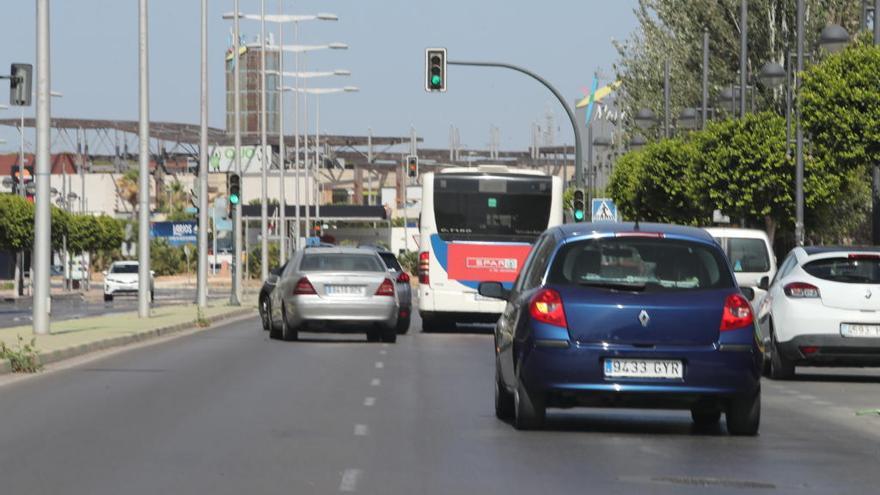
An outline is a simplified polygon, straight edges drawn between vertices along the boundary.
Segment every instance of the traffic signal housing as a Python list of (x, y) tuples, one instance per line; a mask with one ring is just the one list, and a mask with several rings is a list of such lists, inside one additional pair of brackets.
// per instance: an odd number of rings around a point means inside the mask
[(241, 203), (241, 175), (234, 173), (229, 173), (227, 177), (227, 193), (230, 209), (233, 209)]
[(581, 189), (576, 189), (574, 192), (572, 204), (572, 216), (575, 222), (582, 222), (586, 220), (585, 201), (585, 192)]
[(445, 48), (428, 48), (426, 51), (426, 72), (425, 89), (429, 92), (446, 92), (446, 86), (447, 53)]
[(419, 171), (419, 166), (418, 157), (413, 155), (409, 155), (406, 160), (407, 172), (407, 176), (410, 178), (417, 178)]
[(10, 71), (10, 94), (9, 101), (12, 106), (31, 106), (33, 75), (33, 66), (30, 64), (12, 63)]

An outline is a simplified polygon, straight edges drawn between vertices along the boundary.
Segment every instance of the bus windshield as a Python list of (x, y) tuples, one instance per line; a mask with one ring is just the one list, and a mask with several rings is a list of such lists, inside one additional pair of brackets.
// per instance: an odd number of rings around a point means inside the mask
[(550, 177), (494, 174), (437, 174), (434, 179), (434, 211), (438, 234), (445, 241), (470, 241), (533, 242), (548, 226), (551, 207), (552, 181)]

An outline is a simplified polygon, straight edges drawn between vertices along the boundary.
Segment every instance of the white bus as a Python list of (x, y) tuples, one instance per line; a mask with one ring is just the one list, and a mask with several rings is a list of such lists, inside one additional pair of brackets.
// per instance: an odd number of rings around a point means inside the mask
[(500, 281), (508, 287), (512, 286), (535, 240), (544, 230), (563, 223), (562, 179), (536, 171), (509, 168), (501, 165), (484, 165), (474, 168), (453, 168), (422, 175), (422, 210), (420, 220), (419, 287), (419, 306), (424, 332), (452, 327), (455, 322), (495, 322), (504, 309), (504, 302), (480, 297), (477, 292), (480, 281)]

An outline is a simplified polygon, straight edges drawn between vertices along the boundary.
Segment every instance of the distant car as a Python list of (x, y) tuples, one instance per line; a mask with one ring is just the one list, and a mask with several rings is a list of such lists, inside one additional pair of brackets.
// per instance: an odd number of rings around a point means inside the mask
[(721, 246), (728, 258), (733, 269), (739, 287), (749, 287), (753, 289), (754, 297), (750, 299), (756, 305), (760, 303), (767, 291), (758, 287), (760, 280), (765, 277), (772, 280), (776, 273), (777, 268), (776, 259), (767, 234), (763, 230), (720, 227), (709, 227), (705, 229)]
[[(118, 261), (112, 263), (108, 270), (103, 272), (104, 278), (104, 301), (113, 301), (115, 296), (124, 295), (137, 295), (139, 287), (139, 261)], [(149, 282), (150, 302), (154, 300), (154, 285), (153, 272), (151, 269)]]
[(768, 373), (772, 378), (785, 379), (794, 376), (796, 365), (823, 366), (880, 366), (880, 248), (832, 247), (799, 247), (792, 250), (782, 263), (776, 277), (768, 285), (766, 278), (761, 285), (769, 292), (757, 311), (767, 352)]
[(410, 284), (410, 277), (400, 264), (396, 256), (390, 251), (381, 246), (365, 245), (361, 245), (360, 248), (374, 250), (379, 254), (389, 271), (393, 273), (396, 283), (400, 305), (400, 312), (398, 320), (397, 329), (398, 334), (406, 334), (410, 328), (412, 309), (412, 288)]
[(393, 276), (377, 253), (359, 248), (316, 247), (298, 251), (285, 268), (276, 287), (270, 294), (270, 337), (276, 339), (297, 340), (300, 331), (365, 332), (369, 341), (396, 342), (399, 309), (398, 294)]
[(258, 297), (258, 307), (261, 319), (262, 326), (264, 330), (270, 330), (271, 298), (271, 293), (276, 286), (280, 276), (283, 272), (287, 265), (286, 261), (284, 264), (270, 271), (268, 277), (264, 282)]
[(495, 406), (497, 417), (512, 420), (518, 429), (541, 427), (547, 407), (608, 406), (690, 409), (693, 421), (699, 425), (716, 424), (724, 411), (729, 433), (737, 435), (755, 435), (760, 423), (760, 383), (762, 356), (751, 306), (739, 290), (724, 252), (703, 229), (659, 224), (606, 223), (580, 223), (551, 228), (538, 239), (512, 289), (506, 289), (500, 282), (484, 282), (479, 285), (480, 295), (508, 301), (495, 329), (496, 369)]

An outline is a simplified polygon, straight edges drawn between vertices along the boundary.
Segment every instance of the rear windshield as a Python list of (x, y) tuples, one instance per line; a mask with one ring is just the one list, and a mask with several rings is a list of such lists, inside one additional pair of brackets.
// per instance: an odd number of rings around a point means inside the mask
[(445, 241), (459, 240), (509, 242), (532, 242), (548, 227), (551, 203), (552, 178), (540, 176), (437, 174), (434, 180), (434, 212), (438, 234)]
[(139, 269), (139, 265), (133, 264), (123, 264), (119, 265), (113, 265), (111, 268), (111, 273), (120, 274), (134, 274), (138, 273)]
[(770, 269), (770, 263), (767, 246), (762, 239), (746, 238), (729, 238), (727, 244), (727, 254), (734, 271), (737, 272), (768, 272)]
[(802, 267), (807, 273), (815, 277), (826, 280), (845, 283), (874, 284), (880, 283), (880, 258), (829, 258), (808, 262)]
[(562, 247), (554, 259), (549, 276), (549, 283), (561, 285), (578, 285), (621, 290), (683, 291), (692, 290), (730, 288), (734, 287), (727, 263), (720, 249), (698, 243), (660, 238), (630, 238), (620, 237), (578, 241)]
[(374, 254), (327, 253), (310, 253), (303, 256), (300, 266), (300, 271), (335, 271), (358, 272), (383, 272), (386, 270)]
[(392, 269), (398, 271), (403, 271), (399, 263), (394, 254), (386, 252), (382, 252), (384, 253), (379, 253), (380, 258), (381, 257), (387, 268)]

